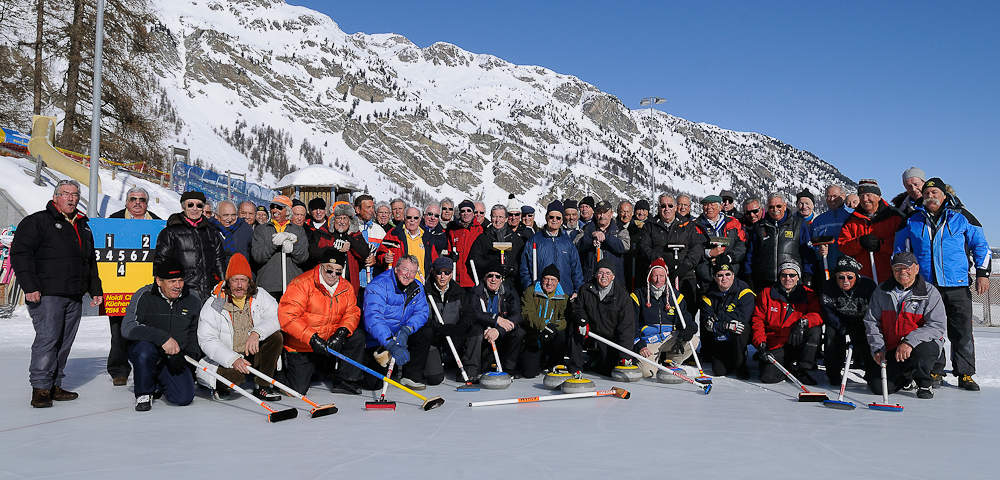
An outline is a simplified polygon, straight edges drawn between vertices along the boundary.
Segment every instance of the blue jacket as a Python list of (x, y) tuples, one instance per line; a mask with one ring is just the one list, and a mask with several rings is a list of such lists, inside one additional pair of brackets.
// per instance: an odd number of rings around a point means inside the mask
[(415, 280), (402, 291), (392, 268), (375, 277), (365, 290), (364, 299), (364, 325), (367, 340), (366, 347), (384, 346), (404, 326), (409, 326), (414, 333), (427, 322), (429, 310), (423, 286), (419, 281)]
[(531, 237), (525, 245), (520, 262), (521, 285), (532, 285), (534, 282), (532, 278), (533, 258), (533, 245), (537, 245), (537, 264), (538, 274), (541, 275), (542, 269), (553, 263), (560, 272), (560, 283), (567, 295), (573, 296), (585, 282), (582, 271), (579, 252), (568, 234), (561, 232), (555, 237), (549, 236), (544, 228)]
[[(834, 269), (841, 254), (836, 241), (839, 237), (842, 227), (853, 211), (854, 210), (843, 206), (833, 210), (829, 210), (814, 218), (809, 225), (810, 237), (825, 236), (832, 236), (835, 242), (829, 245), (829, 251), (827, 258), (827, 265), (832, 275)], [(823, 269), (822, 257), (817, 254), (818, 264), (816, 271)]]
[(920, 267), (920, 274), (932, 284), (941, 287), (957, 287), (970, 285), (968, 252), (972, 254), (976, 270), (976, 276), (988, 276), (991, 268), (991, 253), (982, 229), (969, 222), (961, 209), (950, 206), (951, 199), (950, 195), (935, 225), (923, 206), (916, 208), (896, 234), (893, 252), (910, 251), (917, 257)]

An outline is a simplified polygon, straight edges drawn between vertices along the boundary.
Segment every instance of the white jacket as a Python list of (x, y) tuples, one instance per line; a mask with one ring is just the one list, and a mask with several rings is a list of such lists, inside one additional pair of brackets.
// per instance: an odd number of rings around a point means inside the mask
[[(235, 352), (233, 348), (233, 338), (234, 332), (231, 314), (223, 309), (226, 298), (224, 293), (212, 297), (203, 305), (198, 326), (198, 344), (205, 355), (204, 360), (214, 372), (220, 366), (232, 368), (234, 362), (244, 356)], [(257, 294), (248, 298), (253, 327), (250, 331), (258, 333), (261, 342), (281, 329), (277, 315), (278, 303), (264, 289), (258, 289)], [(215, 378), (198, 369), (198, 380), (210, 388), (215, 388)]]

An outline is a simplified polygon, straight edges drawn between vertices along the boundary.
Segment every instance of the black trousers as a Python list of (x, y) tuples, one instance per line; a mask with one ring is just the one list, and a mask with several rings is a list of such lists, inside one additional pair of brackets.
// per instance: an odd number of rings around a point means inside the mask
[[(947, 316), (947, 335), (951, 345), (952, 372), (955, 376), (970, 375), (975, 375), (975, 356), (972, 319), (972, 303), (970, 287), (937, 287), (942, 297)], [(933, 373), (943, 375), (946, 361), (943, 347), (933, 368)]]
[(128, 377), (131, 372), (131, 366), (128, 360), (127, 349), (127, 340), (124, 339), (121, 333), (121, 327), (124, 316), (109, 316), (111, 339), (111, 344), (107, 362), (107, 371), (111, 377)]
[[(315, 374), (325, 374), (337, 379), (356, 382), (362, 380), (362, 371), (347, 362), (338, 361), (338, 357), (310, 352), (286, 352), (284, 353), (283, 370), (286, 385), (301, 394), (306, 394)], [(349, 358), (363, 364), (365, 337), (363, 329), (357, 328), (352, 335), (348, 336), (340, 352)]]
[(539, 375), (543, 369), (550, 368), (563, 362), (568, 350), (568, 328), (558, 332), (548, 342), (543, 342), (540, 334), (537, 339), (525, 340), (518, 362), (521, 374), (526, 378), (533, 378)]
[[(927, 388), (931, 386), (932, 382), (931, 374), (935, 361), (938, 357), (941, 350), (935, 342), (923, 342), (914, 347), (909, 358), (903, 362), (897, 362), (896, 357), (896, 349), (887, 352), (886, 359), (887, 389), (889, 393), (894, 393), (913, 381), (920, 387)], [(875, 394), (881, 395), (882, 391), (880, 367), (872, 360), (868, 362), (867, 376), (870, 391)]]
[[(432, 338), (432, 329), (422, 327), (410, 335), (407, 340), (407, 350), (410, 355), (410, 360), (404, 365), (394, 367), (394, 374), (399, 373), (400, 377), (404, 377), (419, 383), (428, 383), (425, 374)], [(362, 356), (364, 365), (384, 376), (388, 370), (388, 366), (383, 367), (374, 359), (374, 355), (381, 347), (369, 347), (364, 349)], [(381, 378), (377, 378), (369, 374), (364, 374), (360, 382), (363, 388), (369, 390), (376, 390), (381, 389), (384, 382)]]
[(742, 333), (738, 335), (730, 332), (730, 339), (725, 341), (720, 341), (714, 338), (714, 334), (709, 332), (701, 337), (702, 349), (710, 337), (713, 345), (712, 370), (713, 375), (718, 376), (724, 376), (740, 372), (747, 372), (747, 347), (752, 329), (747, 325)]
[[(627, 358), (634, 358), (601, 342), (588, 338), (584, 338), (575, 332), (568, 334), (569, 352), (569, 363), (568, 368), (570, 372), (585, 370), (584, 349), (590, 354), (590, 365), (593, 365), (592, 370), (601, 375), (610, 376), (614, 367), (620, 365), (622, 359)], [(616, 338), (615, 333), (597, 332), (601, 336), (627, 349), (632, 349), (632, 339), (624, 339)]]
[[(811, 370), (815, 365), (815, 359), (822, 333), (820, 325), (806, 330), (803, 343), (797, 346), (786, 345), (769, 351), (777, 361), (789, 371), (804, 370)], [(776, 366), (762, 356), (760, 360), (760, 382), (765, 383), (778, 383), (786, 379), (784, 375)]]
[[(484, 373), (482, 366), (494, 363), (492, 348), (484, 338), (484, 329), (482, 325), (476, 324), (469, 328), (465, 344), (467, 360), (463, 358), (467, 374), (471, 375)], [(518, 325), (513, 330), (501, 334), (499, 338), (495, 341), (503, 370), (507, 372), (514, 372), (517, 367), (517, 362), (524, 343), (525, 331)]]
[[(846, 357), (847, 347), (846, 337), (829, 328), (826, 330), (824, 363), (828, 380), (835, 386), (841, 382)], [(872, 355), (862, 320), (858, 318), (857, 322), (845, 321), (845, 326), (853, 347), (852, 362), (857, 362), (867, 373), (867, 365), (873, 362)]]

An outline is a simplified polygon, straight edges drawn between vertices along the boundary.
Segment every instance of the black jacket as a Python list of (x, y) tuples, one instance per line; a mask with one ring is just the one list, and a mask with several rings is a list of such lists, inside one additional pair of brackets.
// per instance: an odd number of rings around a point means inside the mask
[[(123, 208), (107, 217), (108, 218), (115, 218), (119, 219), (130, 218), (132, 217), (126, 217), (127, 209)], [(161, 220), (156, 214), (151, 211), (147, 210), (147, 214), (154, 220)]]
[(95, 296), (104, 294), (95, 259), (94, 241), (87, 217), (77, 211), (74, 224), (69, 223), (50, 200), (44, 210), (25, 217), (18, 225), (10, 249), (11, 265), (24, 292), (28, 293), (40, 291), (42, 295), (52, 295), (70, 297), (79, 297), (86, 293)]
[(174, 257), (185, 267), (185, 285), (198, 294), (199, 298), (208, 298), (210, 292), (222, 279), (227, 267), (224, 262), (226, 257), (217, 229), (206, 219), (202, 219), (196, 227), (189, 225), (182, 213), (175, 213), (168, 218), (166, 226), (158, 235), (153, 263), (158, 266), (166, 257)]
[[(425, 326), (430, 326), (441, 335), (455, 335), (459, 333), (458, 328), (461, 322), (463, 303), (466, 297), (466, 290), (459, 286), (453, 278), (443, 295), (433, 280), (429, 281), (424, 287), (429, 300), (429, 318)], [(442, 325), (430, 304), (432, 301), (443, 318), (444, 325)]]
[(483, 229), (483, 233), (476, 237), (470, 249), (469, 258), (475, 265), (480, 282), (486, 273), (488, 263), (492, 260), (500, 261), (500, 251), (493, 249), (494, 242), (508, 242), (512, 243), (513, 248), (504, 253), (504, 272), (500, 272), (508, 282), (515, 286), (519, 283), (518, 272), (520, 255), (524, 248), (524, 242), (521, 236), (511, 231), (510, 227), (506, 224), (499, 230), (489, 227)]
[(843, 336), (847, 331), (847, 323), (863, 329), (863, 319), (868, 309), (868, 305), (871, 298), (878, 286), (875, 281), (867, 277), (857, 275), (857, 281), (853, 289), (845, 292), (837, 285), (837, 281), (833, 279), (824, 283), (821, 297), (823, 322)]
[[(495, 295), (488, 295), (482, 283), (469, 289), (462, 307), (462, 328), (470, 327), (474, 324), (478, 324), (485, 328), (493, 327), (499, 331), (501, 337), (508, 333), (497, 325), (497, 317), (504, 317), (516, 325), (520, 323), (522, 304), (517, 291), (510, 286), (507, 282), (503, 282)], [(499, 313), (488, 313), (483, 311), (483, 303), (489, 308), (492, 302), (499, 295), (498, 308)]]
[[(719, 325), (724, 325), (733, 320), (739, 321), (744, 325), (745, 331), (750, 331), (755, 306), (756, 298), (748, 284), (739, 279), (734, 279), (733, 285), (723, 294), (716, 283), (712, 282), (709, 288), (701, 298), (700, 306), (700, 319), (715, 317)], [(721, 327), (717, 327), (717, 332), (703, 333), (703, 335), (710, 335), (718, 341), (725, 341), (734, 339), (732, 332), (726, 331)]]
[(196, 360), (201, 357), (197, 336), (197, 329), (202, 303), (198, 295), (185, 286), (180, 296), (172, 303), (168, 302), (155, 282), (143, 287), (134, 293), (126, 310), (121, 329), (123, 337), (131, 341), (148, 341), (155, 345), (160, 353), (164, 355), (162, 345), (172, 338), (178, 343), (181, 355), (187, 354)]
[[(649, 295), (646, 287), (636, 289), (631, 295), (633, 311), (635, 318), (635, 338), (634, 351), (638, 352), (648, 346), (647, 338), (662, 331), (661, 326), (671, 326), (673, 332), (682, 332), (684, 338), (690, 339), (697, 333), (698, 327), (687, 306), (688, 300), (668, 283), (659, 299)], [(680, 315), (678, 315), (677, 309), (670, 297), (670, 293), (667, 288), (671, 289), (680, 307)], [(683, 314), (683, 326), (681, 320)], [(651, 327), (644, 330), (646, 326)], [(649, 306), (646, 306), (648, 300)]]
[(797, 262), (802, 268), (802, 282), (808, 284), (811, 277), (812, 267), (815, 262), (815, 250), (811, 247), (809, 231), (799, 216), (786, 212), (785, 217), (778, 222), (766, 216), (753, 225), (753, 233), (747, 258), (754, 284), (759, 287), (773, 284), (778, 281), (778, 269), (781, 264), (787, 262)]
[(602, 301), (599, 296), (600, 289), (596, 279), (592, 279), (582, 286), (576, 299), (570, 302), (567, 317), (574, 325), (578, 325), (582, 319), (586, 319), (592, 331), (613, 342), (627, 349), (632, 350), (634, 344), (635, 328), (634, 316), (631, 297), (621, 282), (612, 282), (612, 290)]
[[(703, 255), (703, 238), (698, 232), (693, 222), (676, 218), (672, 224), (667, 226), (661, 217), (657, 216), (654, 220), (644, 222), (643, 233), (640, 238), (640, 250), (645, 259), (647, 264), (658, 258), (662, 258), (668, 266), (670, 278), (695, 279), (695, 269)], [(675, 258), (675, 252), (669, 245), (681, 245), (685, 247), (678, 250)]]

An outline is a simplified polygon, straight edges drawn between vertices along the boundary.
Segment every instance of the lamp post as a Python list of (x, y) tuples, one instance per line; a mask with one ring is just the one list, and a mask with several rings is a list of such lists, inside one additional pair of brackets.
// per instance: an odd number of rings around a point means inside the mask
[(653, 135), (652, 120), (653, 110), (653, 106), (665, 103), (665, 99), (660, 97), (643, 97), (640, 102), (640, 106), (649, 106), (650, 126), (650, 138), (651, 144), (650, 148), (651, 158), (651, 192), (652, 198), (656, 199), (655, 174), (656, 162), (654, 148), (655, 138)]
[(104, 23), (104, 0), (98, 0), (96, 14), (96, 36), (94, 57), (95, 59), (93, 79), (92, 124), (90, 154), (90, 167), (88, 209), (88, 216), (92, 218), (100, 218), (98, 200), (100, 148), (101, 95)]

